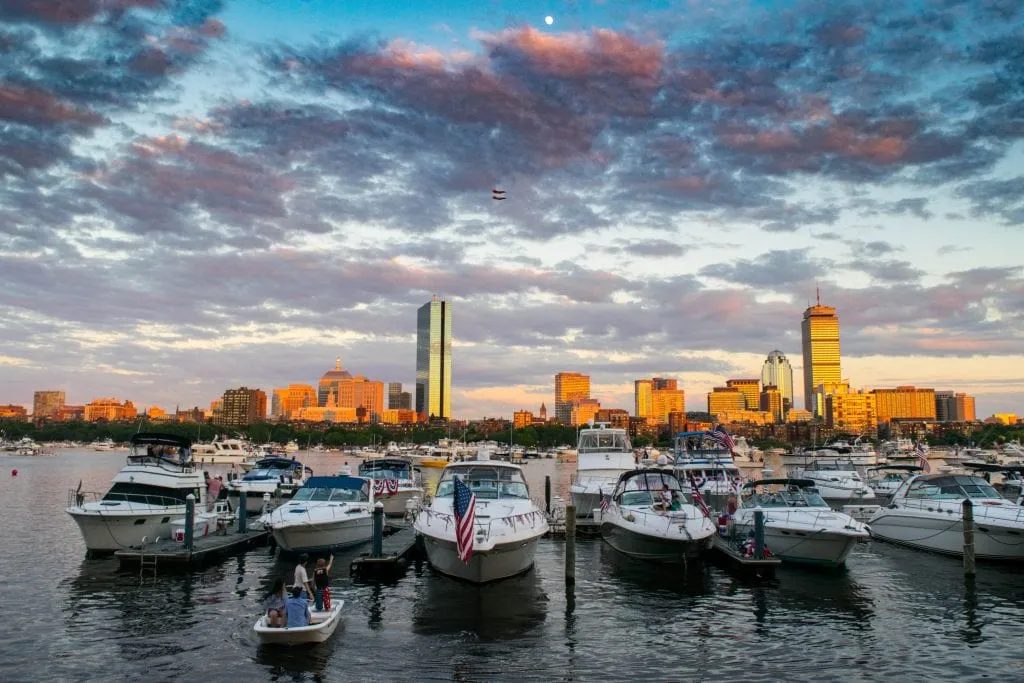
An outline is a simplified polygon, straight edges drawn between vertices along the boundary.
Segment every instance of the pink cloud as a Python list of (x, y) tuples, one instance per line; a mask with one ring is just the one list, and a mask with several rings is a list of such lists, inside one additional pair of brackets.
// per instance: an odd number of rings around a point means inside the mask
[(7, 120), (32, 125), (47, 124), (76, 123), (94, 126), (105, 121), (102, 116), (90, 110), (64, 103), (47, 91), (38, 88), (0, 83), (0, 120)]

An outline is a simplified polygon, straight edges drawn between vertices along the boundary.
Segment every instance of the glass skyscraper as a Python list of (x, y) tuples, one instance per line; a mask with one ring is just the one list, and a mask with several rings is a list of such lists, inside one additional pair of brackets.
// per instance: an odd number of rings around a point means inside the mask
[(452, 367), (451, 322), (451, 310), (449, 305), (435, 295), (432, 300), (419, 308), (417, 314), (416, 383), (415, 410), (418, 414), (447, 419), (451, 417), (451, 371)]
[(768, 354), (762, 369), (761, 380), (762, 386), (776, 386), (782, 399), (789, 402), (787, 408), (793, 406), (793, 371), (790, 363), (784, 354), (778, 350), (774, 350)]

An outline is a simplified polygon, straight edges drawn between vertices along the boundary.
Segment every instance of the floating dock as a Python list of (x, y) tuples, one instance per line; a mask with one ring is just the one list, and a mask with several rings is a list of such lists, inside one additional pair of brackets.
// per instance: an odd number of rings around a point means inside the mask
[(150, 569), (155, 573), (162, 568), (187, 569), (198, 567), (213, 559), (234, 553), (249, 547), (264, 543), (270, 534), (264, 530), (250, 530), (243, 532), (229, 529), (225, 534), (212, 534), (195, 538), (192, 550), (187, 550), (183, 543), (170, 539), (160, 539), (144, 546), (119, 550), (114, 553), (122, 565), (139, 565), (142, 570)]
[(381, 539), (381, 550), (380, 555), (376, 557), (371, 553), (364, 554), (353, 559), (350, 564), (350, 576), (355, 579), (362, 580), (388, 580), (396, 578), (404, 572), (410, 560), (417, 551), (420, 542), (413, 527), (403, 527)]
[(759, 559), (748, 557), (740, 551), (731, 540), (716, 534), (713, 541), (713, 556), (732, 571), (754, 578), (772, 578), (777, 567), (781, 565), (781, 559), (774, 557)]

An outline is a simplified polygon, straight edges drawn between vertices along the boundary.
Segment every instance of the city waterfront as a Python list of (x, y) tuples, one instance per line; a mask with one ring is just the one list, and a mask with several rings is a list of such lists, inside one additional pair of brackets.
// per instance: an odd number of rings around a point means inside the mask
[[(6, 527), (0, 541), (0, 587), (9, 629), (0, 649), (0, 678), (6, 681), (53, 680), (322, 680), (326, 681), (669, 680), (946, 680), (1019, 679), (1024, 672), (1018, 641), (1024, 610), (1020, 567), (981, 564), (974, 584), (964, 583), (960, 561), (873, 542), (857, 546), (844, 572), (781, 569), (775, 581), (749, 585), (713, 567), (687, 575), (623, 558), (598, 539), (578, 541), (576, 591), (567, 596), (563, 580), (564, 540), (543, 539), (534, 569), (523, 576), (479, 588), (455, 582), (418, 564), (393, 586), (354, 585), (348, 578), (348, 560), (367, 548), (337, 554), (332, 583), (335, 599), (345, 599), (344, 624), (328, 643), (310, 648), (260, 649), (250, 631), (272, 579), (290, 577), (293, 566), (262, 546), (190, 574), (165, 574), (140, 578), (138, 571), (120, 571), (115, 559), (86, 559), (79, 531), (64, 512), (69, 488), (103, 492), (124, 460), (124, 452), (59, 451), (55, 457), (2, 457)], [(564, 497), (574, 466), (543, 459), (525, 465), (534, 499), (542, 499), (544, 475), (551, 475), (557, 493)], [(357, 459), (342, 454), (298, 454), (316, 473), (329, 473)]]

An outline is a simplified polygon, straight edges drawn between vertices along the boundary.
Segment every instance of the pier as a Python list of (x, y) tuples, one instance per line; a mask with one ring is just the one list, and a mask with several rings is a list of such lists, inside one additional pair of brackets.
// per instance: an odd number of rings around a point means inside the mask
[(381, 540), (379, 554), (373, 552), (361, 555), (353, 559), (350, 564), (350, 574), (353, 579), (369, 581), (378, 580), (392, 580), (402, 574), (417, 551), (418, 541), (415, 530), (411, 527), (406, 527), (398, 529), (393, 527), (394, 531)]
[(228, 530), (226, 534), (220, 535), (213, 534), (193, 539), (191, 550), (182, 543), (171, 539), (157, 539), (153, 543), (117, 551), (114, 554), (122, 565), (139, 565), (140, 569), (151, 569), (155, 574), (160, 568), (190, 569), (198, 567), (214, 559), (235, 553), (252, 546), (265, 543), (268, 537), (268, 532), (261, 530), (249, 530), (242, 532), (235, 530)]

